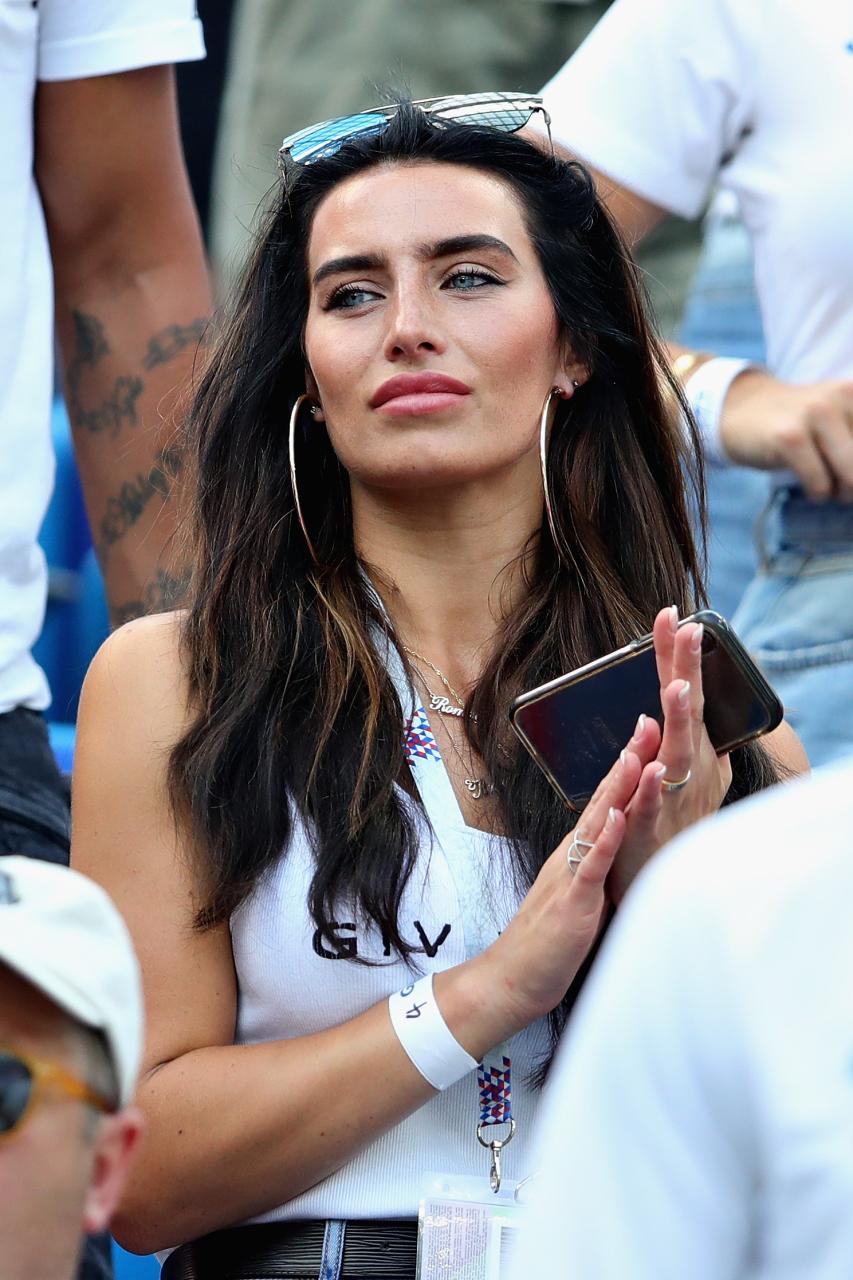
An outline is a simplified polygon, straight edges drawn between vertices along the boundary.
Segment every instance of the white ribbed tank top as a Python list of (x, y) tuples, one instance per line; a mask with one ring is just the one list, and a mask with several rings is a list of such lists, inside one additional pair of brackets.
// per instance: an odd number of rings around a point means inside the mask
[[(317, 938), (305, 904), (315, 864), (305, 830), (297, 819), (289, 847), (231, 918), (231, 933), (239, 996), (236, 1042), (252, 1043), (310, 1035), (352, 1019), (412, 980), (409, 969), (388, 952), (377, 930), (358, 924), (354, 912), (340, 909), (335, 948)], [(511, 872), (507, 841), (466, 826), (423, 708), (406, 678), (398, 654), (391, 648), (387, 661), (404, 709), (406, 752), (429, 822), (417, 814), (421, 838), (418, 861), (402, 900), (401, 923), (404, 934), (425, 949), (416, 959), (421, 972), (440, 972), (466, 960), (492, 943), (514, 915), (519, 901)], [(479, 1098), (475, 1071), (419, 1109), (322, 1182), (253, 1221), (416, 1216), (423, 1177), (429, 1171), (480, 1175), (488, 1186), (489, 1154), (476, 1140)], [(517, 1123), (516, 1136), (501, 1154), (504, 1177), (519, 1179), (529, 1174), (528, 1159), (537, 1095), (528, 1078), (549, 1050), (547, 1024), (542, 1019), (512, 1039), (504, 1049), (512, 1061), (512, 1110)], [(354, 954), (383, 962), (370, 966), (353, 963)]]

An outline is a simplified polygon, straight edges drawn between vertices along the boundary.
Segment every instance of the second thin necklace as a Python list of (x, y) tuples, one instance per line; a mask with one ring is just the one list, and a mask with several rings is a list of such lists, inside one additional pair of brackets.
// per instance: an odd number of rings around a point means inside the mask
[[(442, 671), (422, 655), (404, 645), (405, 652), (410, 656), (426, 664), (439, 678), (456, 703), (450, 703), (447, 698), (432, 692), (423, 674), (417, 666), (414, 668), (429, 699), (431, 709), (458, 720), (464, 716), (463, 701)], [(449, 743), (463, 770), (463, 784), (473, 800), (478, 801), (494, 793), (494, 786), (486, 777), (466, 776), (470, 768), (456, 744), (448, 725), (447, 735)]]

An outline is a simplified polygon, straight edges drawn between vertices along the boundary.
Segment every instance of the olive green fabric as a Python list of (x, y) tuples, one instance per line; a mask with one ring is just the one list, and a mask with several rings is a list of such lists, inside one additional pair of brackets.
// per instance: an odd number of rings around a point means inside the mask
[[(403, 89), (415, 98), (491, 89), (536, 91), (561, 67), (609, 5), (607, 0), (573, 3), (543, 0), (239, 0), (234, 13), (232, 42), (217, 151), (212, 200), (212, 252), (217, 279), (227, 284), (243, 262), (256, 209), (276, 179), (276, 152), (284, 136), (312, 123), (361, 109), (380, 100), (383, 89)], [(671, 218), (657, 234), (654, 255), (645, 264), (661, 327), (669, 331), (680, 314), (698, 243), (698, 230)]]

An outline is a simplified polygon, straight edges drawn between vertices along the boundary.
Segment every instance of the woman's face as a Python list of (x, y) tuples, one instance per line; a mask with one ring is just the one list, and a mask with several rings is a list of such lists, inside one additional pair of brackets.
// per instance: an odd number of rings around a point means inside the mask
[(310, 369), (309, 390), (318, 398), (334, 449), (355, 482), (384, 488), (439, 487), (476, 481), (535, 456), (542, 403), (554, 384), (571, 393), (571, 379), (581, 373), (560, 335), (556, 313), (515, 193), (499, 179), (463, 166), (433, 162), (385, 165), (343, 181), (326, 196), (315, 213), (308, 249), (310, 301), (305, 340)]

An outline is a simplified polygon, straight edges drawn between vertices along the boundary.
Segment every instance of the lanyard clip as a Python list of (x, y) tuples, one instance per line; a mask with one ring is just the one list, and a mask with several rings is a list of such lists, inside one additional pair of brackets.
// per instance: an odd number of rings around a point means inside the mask
[(509, 1119), (509, 1132), (504, 1139), (488, 1139), (483, 1136), (483, 1130), (490, 1127), (482, 1123), (477, 1126), (477, 1136), (479, 1143), (491, 1152), (491, 1160), (489, 1177), (490, 1187), (493, 1193), (497, 1194), (500, 1189), (502, 1176), (501, 1171), (501, 1151), (514, 1137), (516, 1129), (516, 1123), (514, 1119)]

